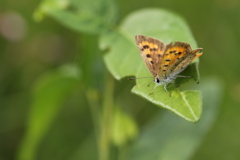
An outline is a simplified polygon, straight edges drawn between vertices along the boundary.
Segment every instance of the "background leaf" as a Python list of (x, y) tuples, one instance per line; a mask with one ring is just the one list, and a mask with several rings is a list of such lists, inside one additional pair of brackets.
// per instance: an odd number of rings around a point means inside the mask
[(118, 10), (115, 4), (115, 1), (111, 0), (97, 0), (99, 1), (91, 0), (86, 0), (88, 1), (82, 0), (44, 0), (40, 6), (36, 11), (34, 15), (36, 20), (41, 20), (44, 14), (46, 14), (52, 17), (57, 20), (64, 25), (72, 29), (82, 32), (93, 34), (98, 34), (102, 32), (112, 28), (115, 24), (117, 20), (117, 14)]
[[(126, 76), (133, 75), (137, 77), (150, 77), (152, 76), (145, 66), (143, 61), (140, 56), (134, 41), (134, 36), (140, 34), (157, 38), (165, 43), (169, 43), (175, 41), (181, 41), (190, 43), (193, 49), (197, 47), (196, 43), (189, 29), (183, 19), (171, 12), (159, 9), (145, 9), (133, 13), (126, 18), (117, 31), (110, 32), (101, 37), (100, 42), (100, 48), (105, 49), (109, 47), (110, 51), (104, 57), (107, 67), (116, 79), (120, 79)], [(189, 91), (181, 92), (174, 86), (169, 86), (168, 89), (171, 93), (171, 98), (169, 95), (163, 88), (163, 86), (157, 87), (153, 94), (149, 94), (152, 92), (154, 85), (147, 87), (148, 85), (153, 83), (151, 79), (137, 80), (137, 85), (132, 90), (134, 93), (147, 99), (153, 103), (170, 110), (188, 121), (195, 122), (199, 120), (201, 113), (201, 93), (198, 91)], [(184, 75), (193, 76), (195, 81), (199, 81), (198, 63), (193, 63), (185, 70)], [(175, 82), (180, 85), (181, 85), (189, 81), (189, 79), (183, 78)]]
[(136, 124), (132, 117), (130, 116), (122, 110), (121, 111), (120, 107), (116, 106), (114, 110), (112, 122), (111, 127), (111, 135), (113, 144), (119, 147), (124, 146), (129, 141), (133, 139), (137, 136), (138, 132), (138, 129)]
[(211, 127), (216, 117), (218, 108), (221, 98), (222, 90), (218, 81), (213, 79), (209, 79), (204, 81), (199, 88), (203, 92), (204, 98), (203, 96), (204, 112), (201, 121), (196, 124), (191, 124), (184, 121), (175, 116), (170, 113), (164, 113), (164, 115), (160, 114), (154, 118), (151, 122), (147, 124), (139, 138), (133, 146), (132, 150), (129, 155), (128, 160), (147, 160), (151, 159), (168, 160), (185, 160), (190, 159), (200, 144), (201, 144), (202, 140)]
[(19, 153), (18, 159), (23, 160), (30, 160), (35, 159), (35, 155), (39, 144), (48, 130), (53, 121), (57, 115), (62, 105), (68, 97), (69, 94), (79, 86), (80, 78), (79, 72), (76, 66), (63, 66), (60, 70), (53, 72), (53, 71), (41, 77), (36, 84), (34, 89), (32, 106), (31, 110), (29, 114), (28, 127), (24, 140), (23, 140), (21, 149)]

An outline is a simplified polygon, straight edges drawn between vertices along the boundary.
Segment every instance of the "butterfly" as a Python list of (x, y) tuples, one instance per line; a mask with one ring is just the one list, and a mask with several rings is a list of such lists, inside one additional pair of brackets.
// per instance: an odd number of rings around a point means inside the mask
[(179, 75), (179, 73), (186, 69), (189, 64), (194, 60), (202, 55), (202, 48), (198, 48), (194, 50), (192, 50), (190, 44), (183, 42), (176, 42), (165, 45), (164, 43), (154, 38), (148, 37), (141, 35), (136, 35), (135, 38), (136, 44), (140, 52), (140, 54), (146, 65), (148, 69), (154, 77), (155, 86), (153, 92), (157, 86), (164, 85), (164, 89), (169, 93), (167, 89), (167, 84), (172, 83), (170, 84), (175, 84), (171, 82), (178, 77), (192, 78), (191, 77), (193, 76), (187, 76)]

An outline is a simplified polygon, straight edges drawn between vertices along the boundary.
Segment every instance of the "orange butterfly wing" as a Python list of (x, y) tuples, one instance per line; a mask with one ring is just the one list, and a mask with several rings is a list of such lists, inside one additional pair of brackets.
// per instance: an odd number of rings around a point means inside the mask
[(137, 45), (140, 52), (141, 56), (145, 63), (147, 67), (154, 77), (156, 77), (157, 76), (160, 64), (163, 57), (163, 54), (166, 47), (165, 44), (158, 40), (153, 38), (147, 38), (146, 36), (140, 35), (136, 35), (135, 37), (136, 45)]
[(192, 51), (191, 47), (188, 43), (180, 42), (174, 42), (176, 43), (171, 43), (166, 46), (166, 50), (165, 50), (161, 64), (159, 69), (159, 73), (158, 73), (160, 78), (164, 78), (168, 77), (173, 74), (176, 75), (185, 69), (193, 60), (201, 55), (202, 54), (196, 54), (196, 53), (201, 50), (199, 49)]

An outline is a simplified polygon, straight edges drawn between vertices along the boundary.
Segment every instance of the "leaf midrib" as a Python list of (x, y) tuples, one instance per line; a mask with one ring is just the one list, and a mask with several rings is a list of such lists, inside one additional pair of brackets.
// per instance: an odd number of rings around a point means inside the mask
[(190, 114), (191, 112), (193, 117), (194, 117), (195, 121), (199, 120), (198, 119), (196, 116), (196, 115), (192, 109), (191, 105), (190, 105), (185, 96), (184, 92), (179, 92), (182, 98), (189, 109), (190, 110)]

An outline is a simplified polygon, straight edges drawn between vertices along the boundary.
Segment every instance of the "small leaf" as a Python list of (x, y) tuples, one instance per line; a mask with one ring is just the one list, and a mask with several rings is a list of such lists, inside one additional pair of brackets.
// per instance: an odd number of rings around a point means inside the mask
[(80, 32), (84, 32), (92, 34), (98, 34), (112, 28), (115, 24), (117, 20), (117, 8), (115, 4), (115, 1), (111, 0), (97, 0), (99, 1), (91, 0), (44, 0), (37, 10), (36, 10), (34, 14), (34, 18), (38, 21), (42, 20), (44, 14), (48, 15), (52, 17), (60, 22), (64, 25), (72, 29), (76, 30)]
[(57, 116), (58, 112), (70, 93), (72, 93), (80, 83), (80, 77), (78, 69), (74, 66), (64, 66), (57, 71), (53, 71), (41, 77), (40, 77), (38, 81), (34, 87), (33, 94), (33, 100), (30, 113), (29, 112), (28, 126), (25, 137), (22, 143), (18, 157), (19, 160), (30, 160), (35, 159), (37, 148), (42, 139), (56, 116)]
[[(108, 69), (116, 79), (120, 79), (124, 77), (134, 75), (137, 77), (153, 77), (148, 70), (140, 56), (140, 54), (134, 41), (134, 36), (140, 34), (156, 38), (166, 43), (169, 43), (175, 41), (180, 41), (190, 43), (193, 49), (197, 48), (196, 43), (189, 29), (183, 19), (176, 15), (168, 11), (159, 9), (145, 9), (133, 13), (124, 20), (124, 21), (116, 31), (109, 32), (100, 37), (100, 48), (105, 49), (109, 48), (109, 52), (104, 55), (104, 59)], [(191, 122), (195, 122), (198, 121), (201, 115), (201, 93), (198, 91), (188, 91), (180, 92), (179, 89), (172, 85), (167, 86), (172, 96), (170, 97), (168, 93), (164, 90), (162, 86), (157, 87), (155, 91), (151, 94), (155, 85), (153, 79), (140, 79), (136, 80), (137, 84), (131, 91), (147, 99), (153, 103), (170, 110), (185, 119)], [(193, 78), (196, 82), (199, 82), (198, 62), (198, 59), (188, 67), (181, 75), (193, 76)], [(176, 82), (178, 85), (182, 85), (191, 80), (192, 78), (177, 78)], [(151, 83), (150, 87), (147, 86)]]
[(115, 107), (112, 123), (112, 133), (111, 131), (112, 137), (112, 141), (115, 145), (120, 147), (124, 145), (129, 141), (133, 139), (137, 136), (137, 126), (133, 119), (119, 108), (120, 107)]
[[(133, 145), (127, 160), (176, 160), (186, 160), (191, 158), (201, 143), (207, 132), (208, 132), (216, 118), (217, 113), (219, 104), (221, 99), (222, 90), (221, 85), (217, 80), (213, 79), (204, 81), (199, 88), (204, 93), (203, 101), (205, 112), (203, 113), (201, 121), (195, 124), (191, 124), (184, 121), (175, 116), (170, 113), (165, 112), (164, 115), (162, 113), (155, 117), (151, 122), (147, 124), (139, 138)], [(194, 103), (193, 101), (189, 103)]]

